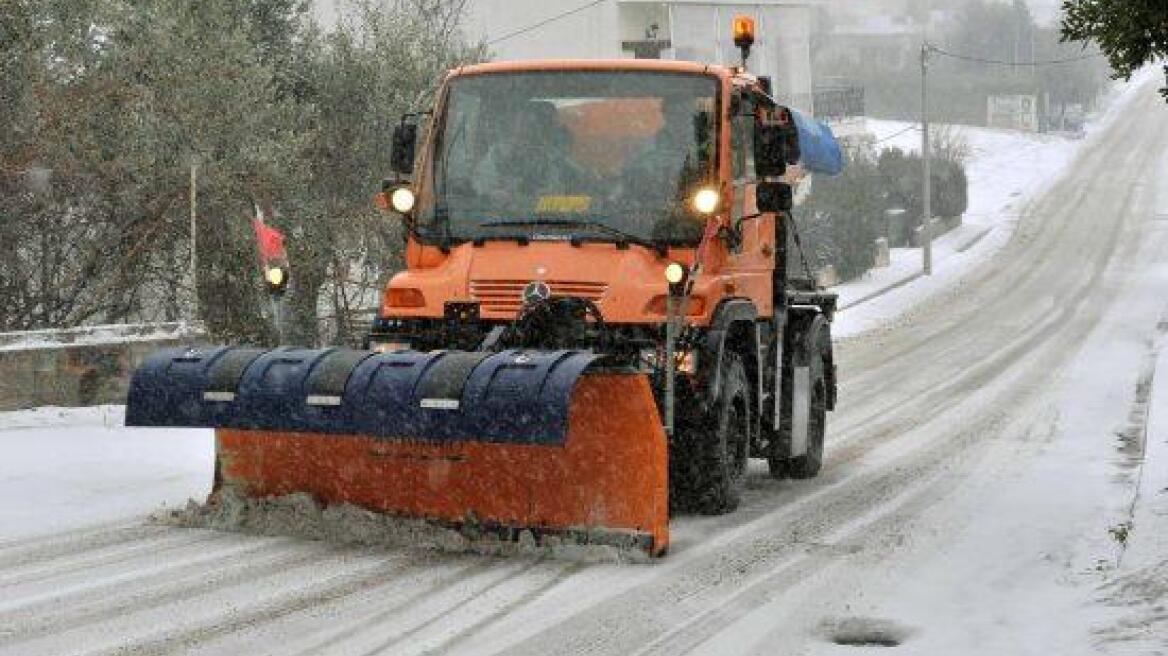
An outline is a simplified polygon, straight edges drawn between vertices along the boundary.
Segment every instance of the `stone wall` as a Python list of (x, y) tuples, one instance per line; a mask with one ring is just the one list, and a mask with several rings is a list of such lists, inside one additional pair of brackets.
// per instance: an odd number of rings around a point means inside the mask
[[(70, 331), (51, 331), (21, 334), (23, 343), (12, 337), (14, 333), (0, 335), (0, 411), (21, 409), (46, 405), (77, 406), (124, 403), (131, 374), (142, 361), (158, 349), (185, 343), (188, 339), (178, 330), (167, 330), (178, 324), (165, 324), (144, 332), (141, 326), (123, 327), (110, 327), (104, 332), (87, 329), (82, 337), (70, 341)], [(201, 330), (193, 335), (201, 336)]]

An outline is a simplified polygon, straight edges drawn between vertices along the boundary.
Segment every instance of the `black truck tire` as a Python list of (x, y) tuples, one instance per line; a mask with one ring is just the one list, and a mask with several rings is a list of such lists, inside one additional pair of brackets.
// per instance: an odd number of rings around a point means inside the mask
[(754, 420), (750, 398), (750, 390), (742, 358), (736, 353), (728, 351), (722, 355), (720, 390), (709, 409), (696, 428), (698, 432), (692, 452), (697, 466), (690, 470), (694, 477), (690, 502), (691, 509), (697, 513), (714, 515), (732, 512), (739, 506), (746, 477), (751, 430)]

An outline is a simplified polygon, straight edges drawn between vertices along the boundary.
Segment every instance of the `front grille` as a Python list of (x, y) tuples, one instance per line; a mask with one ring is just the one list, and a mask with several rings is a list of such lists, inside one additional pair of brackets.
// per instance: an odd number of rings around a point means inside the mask
[[(480, 303), (480, 312), (512, 316), (516, 315), (523, 305), (523, 291), (531, 281), (503, 280), (473, 280), (470, 285), (470, 293), (472, 298)], [(609, 285), (605, 283), (578, 281), (560, 281), (550, 280), (545, 282), (550, 286), (552, 296), (561, 296), (583, 298), (598, 302), (607, 291)]]

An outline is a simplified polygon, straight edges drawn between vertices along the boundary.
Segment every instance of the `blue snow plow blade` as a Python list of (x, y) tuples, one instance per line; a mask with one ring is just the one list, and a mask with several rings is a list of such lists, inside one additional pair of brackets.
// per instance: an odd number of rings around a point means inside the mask
[(405, 351), (385, 354), (341, 348), (319, 349), (283, 348), (271, 350), (236, 347), (202, 347), (164, 350), (152, 355), (134, 374), (128, 391), (126, 426), (234, 428), (412, 439), (442, 442), (468, 440), (504, 443), (552, 445), (564, 443), (568, 424), (569, 401), (578, 378), (600, 357), (592, 353), (575, 351), (421, 352)]
[(831, 130), (826, 124), (809, 117), (797, 110), (791, 109), (798, 133), (800, 152), (800, 163), (808, 172), (829, 175), (838, 175), (844, 168), (842, 149)]

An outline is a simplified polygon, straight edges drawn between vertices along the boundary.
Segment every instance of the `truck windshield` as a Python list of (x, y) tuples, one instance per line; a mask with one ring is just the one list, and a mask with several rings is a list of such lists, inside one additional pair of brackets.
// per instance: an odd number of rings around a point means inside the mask
[(422, 184), (419, 228), (425, 239), (476, 240), (521, 235), (532, 238), (691, 243), (700, 239), (704, 221), (692, 212), (688, 200), (700, 186), (711, 183), (716, 143), (715, 119), (716, 77), (656, 72), (556, 72), (491, 73), (454, 79), (449, 90), (445, 109), (432, 140), (433, 150)]

